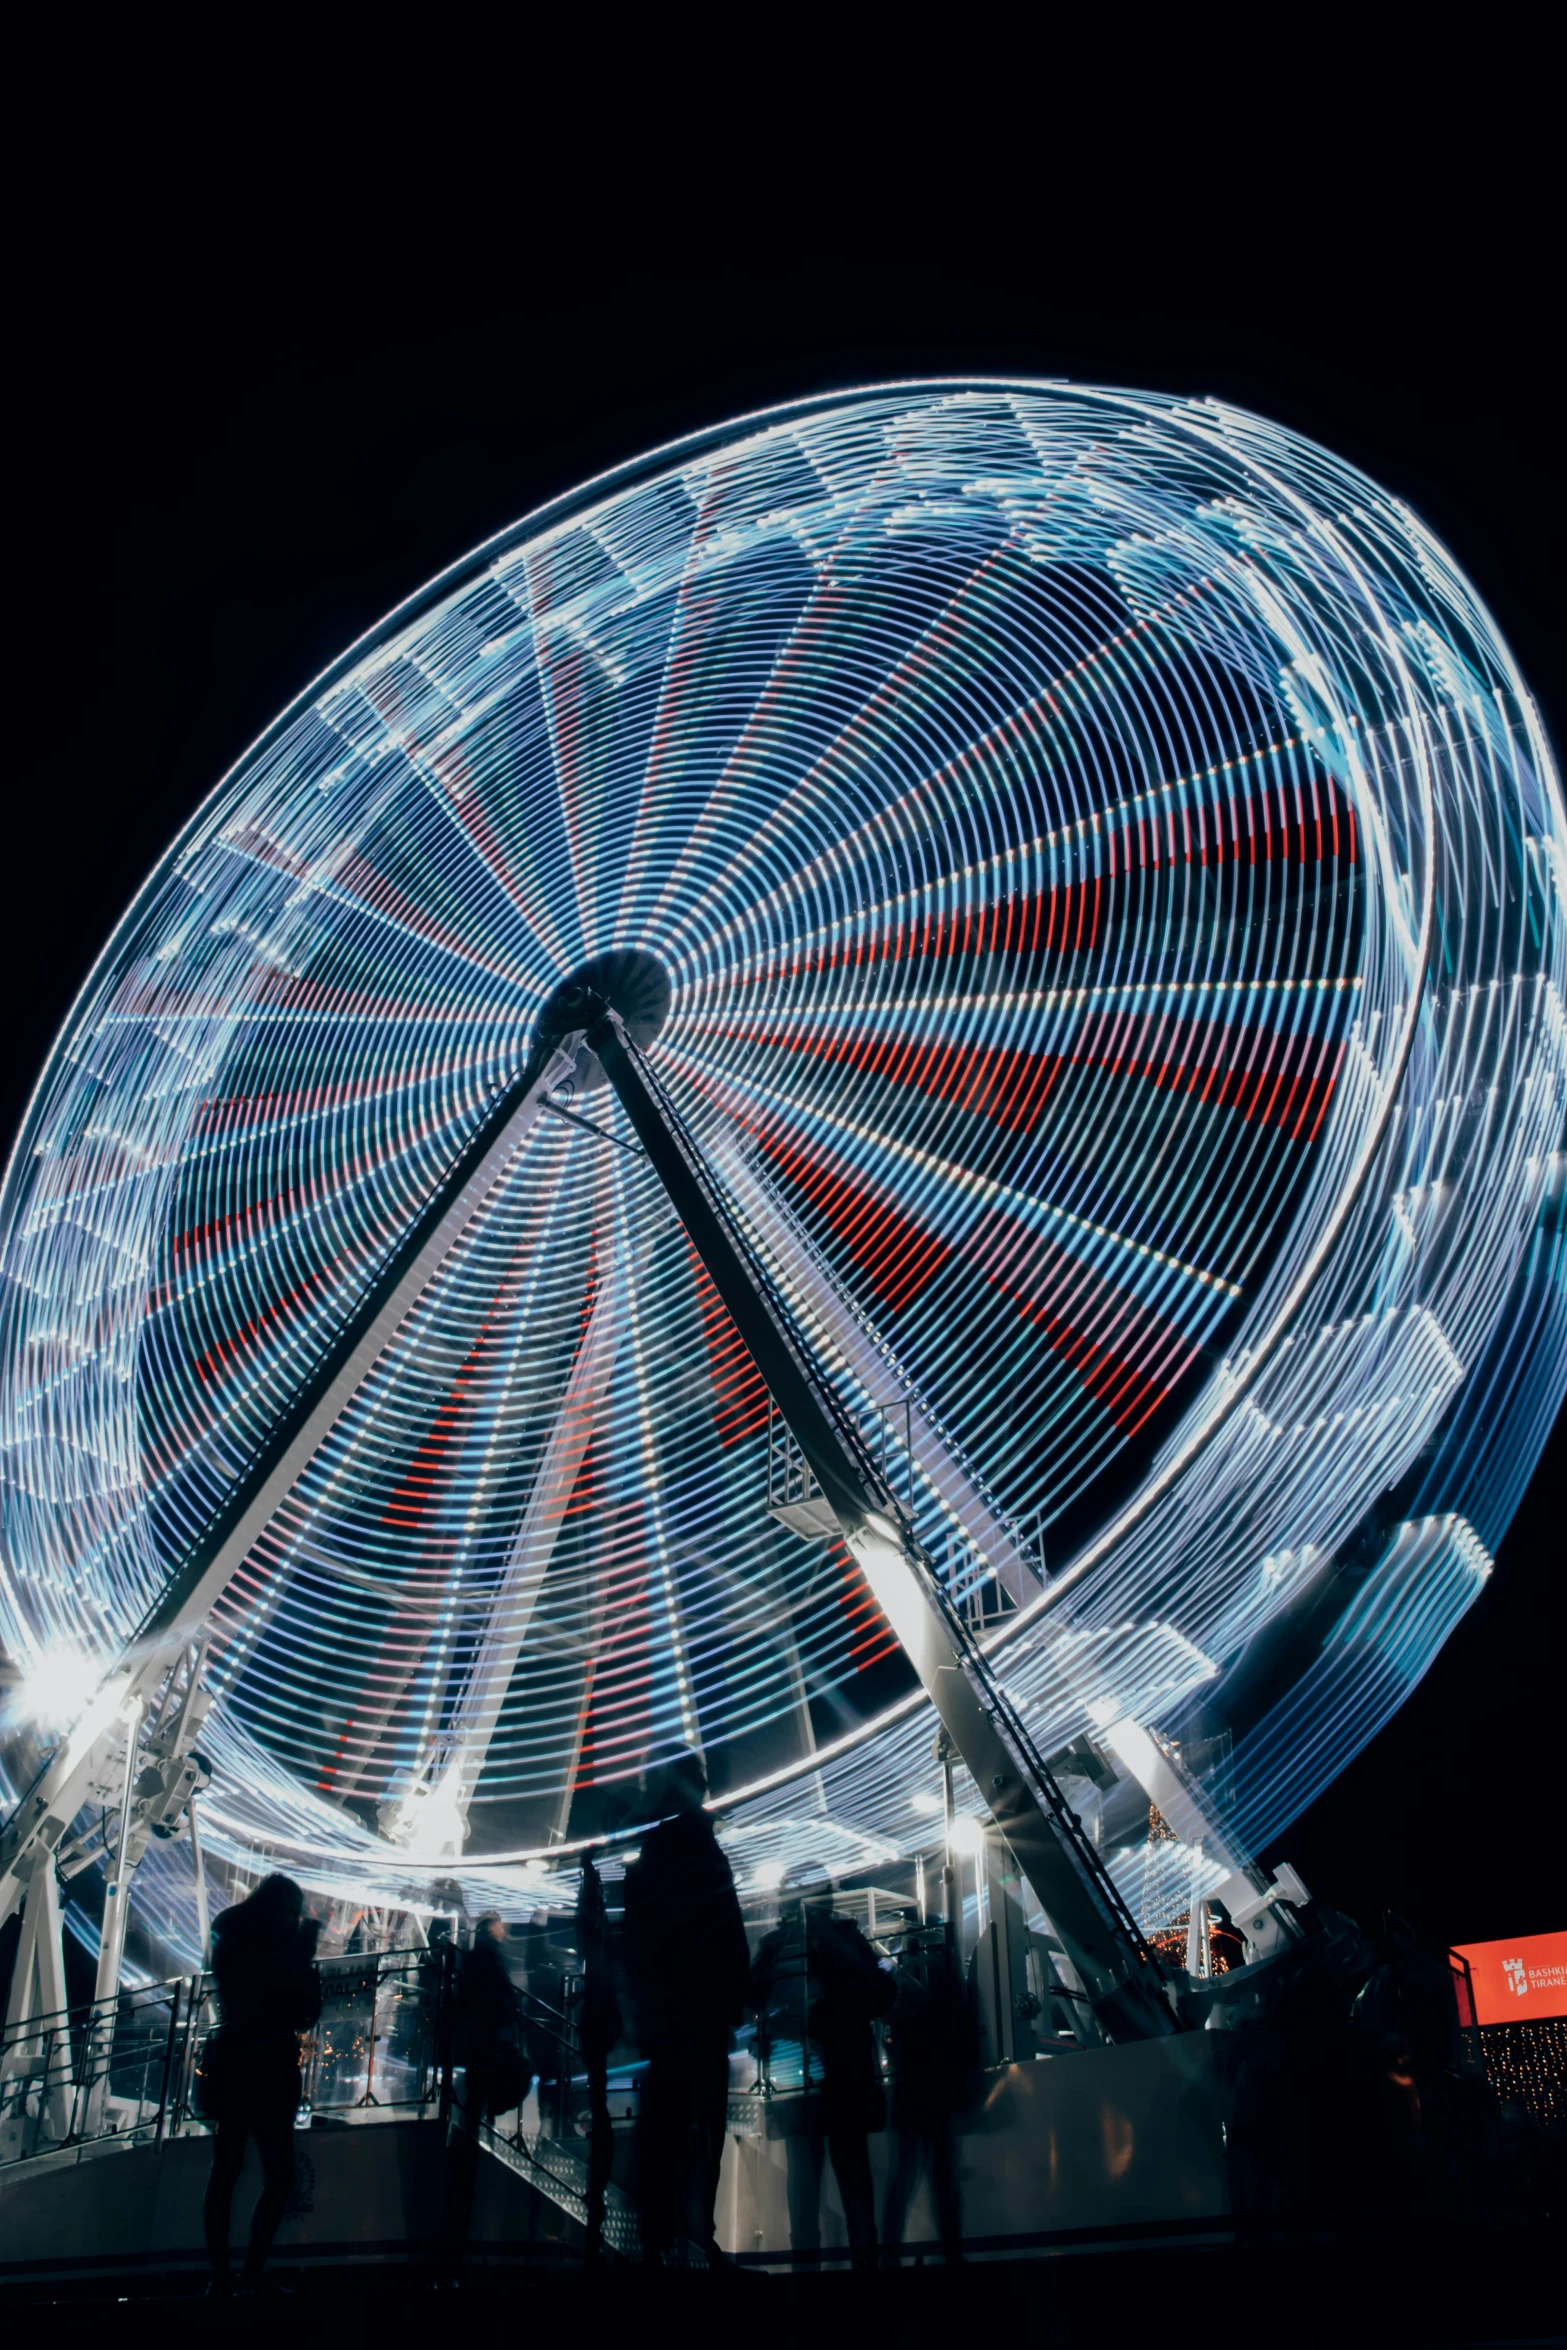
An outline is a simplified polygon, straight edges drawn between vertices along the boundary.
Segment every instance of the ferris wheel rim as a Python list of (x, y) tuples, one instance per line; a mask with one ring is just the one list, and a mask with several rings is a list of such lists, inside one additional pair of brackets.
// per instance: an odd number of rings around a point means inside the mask
[[(1152, 409), (1170, 430), (1206, 440), (1201, 412), (1175, 395), (1140, 393), (1061, 377), (965, 376), (895, 379), (815, 394), (733, 416), (643, 452), (536, 507), (460, 556), (379, 619), (308, 683), (222, 774), (132, 898), (78, 991), (23, 1114), (3, 1179), (9, 1187), (14, 1155), (79, 1008), (162, 876), (200, 834), (203, 823), (234, 781), (334, 682), (351, 674), (371, 652), (415, 626), (508, 548), (539, 539), (625, 490), (676, 471), (683, 461), (790, 423), (905, 395), (1063, 393), (1146, 417)], [(1150, 1474), (1034, 1599), (982, 1639), (987, 1651), (1004, 1649), (1058, 1606), (1076, 1581), (1187, 1471), (1241, 1404), (1308, 1301), (1311, 1284), (1371, 1174), (1414, 1044), (1432, 952), (1437, 858), (1423, 860), (1417, 965), (1409, 973), (1397, 1052), (1391, 1062), (1383, 1060), (1377, 1118), (1363, 1133), (1352, 1181), (1340, 1186), (1338, 1203), (1263, 1338), (1228, 1382), (1217, 1406), (1202, 1411), (1216, 1384), (1212, 1375), (1185, 1407), (1186, 1420), (1198, 1419), (1189, 1444)], [(800, 1780), (827, 1757), (852, 1751), (927, 1702), (918, 1690), (860, 1723), (818, 1754), (728, 1790), (712, 1807), (727, 1810), (764, 1791)], [(456, 1858), (442, 1865), (460, 1877), (625, 1840), (592, 1837), (544, 1846), (533, 1844)], [(1423, 815), (1429, 818), (1432, 797), (1423, 738), (1416, 729), (1416, 758), (1421, 770)], [(1214, 415), (1269, 424), (1249, 411), (1221, 403)], [(1493, 636), (1516, 679), (1510, 651), (1492, 624)], [(1293, 432), (1286, 437), (1296, 449), (1320, 446)], [(1358, 470), (1324, 450), (1335, 469), (1354, 475)], [(1293, 486), (1275, 476), (1275, 486), (1294, 499)], [(1258, 474), (1267, 470), (1254, 452), (1247, 461)], [(1520, 678), (1519, 701), (1533, 711)]]

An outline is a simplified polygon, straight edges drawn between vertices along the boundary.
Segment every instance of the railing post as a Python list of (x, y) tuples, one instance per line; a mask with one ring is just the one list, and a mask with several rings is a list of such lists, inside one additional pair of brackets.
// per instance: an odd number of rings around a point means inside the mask
[(196, 2041), (205, 2004), (202, 1994), (204, 1975), (199, 1969), (193, 1976), (181, 1979), (185, 2010), (184, 2028), (178, 2043), (178, 2063), (174, 2089), (172, 2116), (168, 2128), (168, 2135), (176, 2137), (182, 2130), (190, 2108)]
[(370, 2001), (365, 2090), (362, 2105), (371, 2106), (378, 2102), (375, 2092), (375, 2074), (376, 2054), (379, 2038), (379, 2009), (381, 1986), (381, 1966), (383, 1953), (375, 1951), (372, 1955), (373, 1965)]
[(436, 2010), (434, 2035), (439, 2088), (438, 2113), (443, 2128), (449, 2124), (453, 2100), (451, 2035), (452, 1981), (456, 1946), (449, 1942), (441, 1947), (436, 1972)]
[(156, 2142), (162, 2144), (167, 2134), (170, 2103), (176, 2079), (176, 2050), (179, 2043), (179, 2030), (183, 1985), (182, 1979), (176, 1979), (172, 1994), (169, 2025), (165, 2043), (164, 2060), (159, 2102)]

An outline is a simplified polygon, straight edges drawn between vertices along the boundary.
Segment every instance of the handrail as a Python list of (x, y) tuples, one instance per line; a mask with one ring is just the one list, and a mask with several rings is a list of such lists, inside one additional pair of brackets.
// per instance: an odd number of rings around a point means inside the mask
[[(526, 1990), (516, 2003), (524, 2093), (514, 2110), (495, 2119), (468, 2111), (456, 2029), (459, 1951), (443, 1947), (345, 1954), (314, 1961), (323, 1994), (320, 2021), (301, 2038), (301, 2122), (305, 2126), (362, 2124), (405, 2116), (437, 2120), (450, 2132), (469, 2132), (499, 2160), (587, 2230), (591, 2253), (613, 2259), (638, 2255), (640, 2231), (636, 2202), (593, 2165), (591, 2123), (594, 2081), (575, 2032), (585, 1978), (566, 1974), (562, 2006)], [(6, 2025), (0, 2031), (0, 2180), (29, 2163), (77, 2162), (115, 2149), (205, 2133), (212, 2125), (198, 2108), (203, 2051), (213, 2030), (213, 1978), (201, 1973), (123, 1991), (109, 2020), (102, 2003), (90, 2001)], [(699, 2248), (680, 2240), (670, 2256), (686, 2265), (706, 2265)]]
[[(0, 2026), (0, 2175), (32, 2160), (82, 2157), (99, 2150), (204, 2132), (210, 2125), (198, 2109), (202, 2056), (212, 2029), (212, 1977), (180, 1976), (120, 1993), (109, 2019), (100, 2003), (88, 2001)], [(457, 1950), (449, 1947), (328, 1957), (315, 1962), (322, 1989), (321, 2019), (301, 2040), (301, 2116), (308, 2121), (365, 2121), (410, 2113), (447, 2119), (460, 2110), (462, 2068), (454, 2042)], [(520, 2037), (537, 2124), (519, 2107), (508, 2145), (526, 2161), (538, 2187), (580, 2217), (585, 2200), (585, 2164), (576, 2157), (575, 2110), (588, 2079), (569, 2014), (534, 1994), (519, 1998)], [(625, 2236), (629, 2223), (622, 2212), (611, 2237)]]

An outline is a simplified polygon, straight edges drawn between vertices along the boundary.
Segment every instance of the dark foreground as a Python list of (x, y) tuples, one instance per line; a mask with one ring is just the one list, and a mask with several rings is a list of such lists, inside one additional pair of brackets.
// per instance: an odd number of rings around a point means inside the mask
[(286, 2345), (301, 2328), (309, 2341), (376, 2338), (388, 2324), (417, 2338), (473, 2334), (494, 2345), (527, 2340), (625, 2350), (650, 2346), (785, 2343), (816, 2350), (848, 2340), (892, 2345), (940, 2340), (958, 2350), (1003, 2343), (1244, 2345), (1290, 2343), (1409, 2345), (1567, 2342), (1567, 2241), (1555, 2233), (1498, 2231), (1485, 2234), (1334, 2239), (1283, 2234), (1264, 2240), (1057, 2252), (1035, 2260), (979, 2259), (954, 2272), (935, 2264), (874, 2275), (652, 2272), (619, 2265), (589, 2277), (565, 2268), (474, 2263), (456, 2291), (438, 2292), (410, 2267), (341, 2262), (306, 2271), (281, 2263), (259, 2300), (212, 2304), (196, 2275), (70, 2276), (3, 2291), (3, 2327), (32, 2342), (273, 2340)]

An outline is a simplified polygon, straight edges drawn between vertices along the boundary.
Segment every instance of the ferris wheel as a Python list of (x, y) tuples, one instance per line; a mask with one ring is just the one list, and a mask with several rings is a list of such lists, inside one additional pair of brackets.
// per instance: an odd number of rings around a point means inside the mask
[(0, 1201), (0, 1423), (6, 1517), (0, 1636), (23, 1673), (66, 1692), (13, 1773), (8, 1901), (40, 1849), (83, 1852), (85, 1791), (142, 1788), (145, 1899), (177, 1903), (168, 1845), (198, 1782), (209, 1846), (402, 1899), (453, 1873), (517, 1894), (626, 1819), (648, 1761), (696, 1749), (743, 1871), (823, 1852), (857, 1867), (924, 1849), (938, 1714), (966, 1803), (1000, 1820), (1050, 1916), (1080, 1901), (1124, 1952), (1210, 1894), (1254, 1922), (1285, 1899), (1250, 1859), (1386, 1721), (1476, 1596), (1567, 1385), (1560, 1232), (1567, 817), (1536, 712), (1484, 607), (1409, 510), (1315, 446), (1225, 405), (1049, 383), (898, 384), (740, 419), (594, 482), (480, 547), (349, 650), (245, 753), (148, 881), (84, 986), (27, 1111)]

